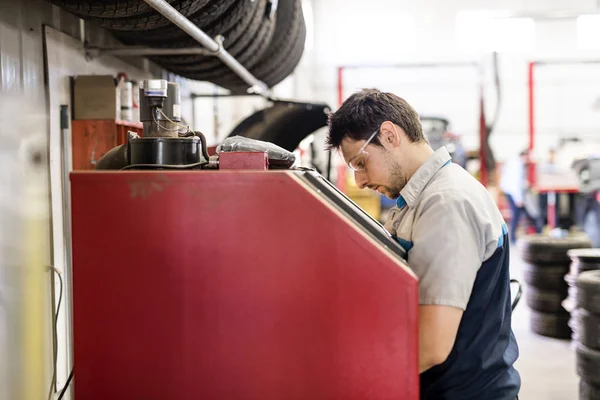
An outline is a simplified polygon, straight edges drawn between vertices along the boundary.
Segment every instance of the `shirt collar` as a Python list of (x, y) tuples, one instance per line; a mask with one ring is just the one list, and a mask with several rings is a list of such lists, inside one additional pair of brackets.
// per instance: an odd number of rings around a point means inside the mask
[(446, 148), (442, 147), (437, 150), (420, 166), (402, 190), (400, 196), (397, 200), (397, 205), (399, 209), (407, 205), (411, 208), (415, 206), (417, 200), (425, 187), (436, 173), (443, 167), (451, 162), (451, 157)]

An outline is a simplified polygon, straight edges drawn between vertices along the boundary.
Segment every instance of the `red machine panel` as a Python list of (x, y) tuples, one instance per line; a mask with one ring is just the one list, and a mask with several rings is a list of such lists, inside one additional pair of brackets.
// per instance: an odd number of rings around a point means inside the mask
[(181, 172), (80, 172), (72, 174), (75, 398), (88, 400), (219, 399), (235, 400), (316, 399), (372, 400), (383, 399), (418, 400), (417, 280), (398, 260), (334, 208), (288, 172), (197, 171)]

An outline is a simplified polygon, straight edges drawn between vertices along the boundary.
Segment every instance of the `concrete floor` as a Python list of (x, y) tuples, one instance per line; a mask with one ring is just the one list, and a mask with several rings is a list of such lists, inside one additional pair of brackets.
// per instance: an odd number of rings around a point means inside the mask
[[(529, 327), (529, 317), (530, 311), (523, 297), (514, 312), (512, 325), (519, 347), (520, 355), (516, 365), (522, 380), (522, 386), (519, 398), (523, 400), (578, 400), (578, 386), (579, 380), (575, 368), (575, 351), (572, 346), (571, 341), (548, 338), (533, 333)], [(519, 251), (514, 245), (511, 249), (511, 277), (518, 279), (523, 283), (523, 262), (519, 257)]]

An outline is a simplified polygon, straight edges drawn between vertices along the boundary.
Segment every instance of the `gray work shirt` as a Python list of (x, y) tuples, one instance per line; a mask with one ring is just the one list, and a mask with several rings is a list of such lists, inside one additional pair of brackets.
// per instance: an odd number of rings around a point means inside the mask
[(439, 305), (456, 307), (464, 310), (453, 348), (446, 361), (420, 374), (421, 400), (447, 399), (460, 400), (512, 400), (517, 397), (520, 387), (520, 376), (513, 366), (518, 356), (518, 348), (511, 326), (511, 303), (509, 265), (509, 242), (506, 226), (498, 209), (487, 190), (461, 167), (451, 163), (450, 155), (444, 147), (436, 151), (415, 173), (404, 188), (385, 226), (407, 252), (407, 262), (419, 279), (419, 302), (423, 305)]
[(395, 207), (391, 210), (385, 227), (409, 253), (409, 265), (419, 279), (420, 304), (443, 305), (466, 309), (476, 275), (483, 262), (491, 256), (498, 247), (503, 235), (504, 221), (492, 198), (479, 182), (460, 166), (451, 163), (451, 158), (446, 148), (442, 147), (435, 152), (416, 172), (403, 189)]

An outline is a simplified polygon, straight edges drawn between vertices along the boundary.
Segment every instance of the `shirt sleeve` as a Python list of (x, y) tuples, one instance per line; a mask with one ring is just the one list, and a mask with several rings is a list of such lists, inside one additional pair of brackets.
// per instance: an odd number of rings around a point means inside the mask
[(477, 219), (477, 214), (465, 195), (455, 199), (453, 195), (434, 194), (426, 200), (414, 224), (412, 233), (413, 247), (409, 252), (408, 263), (419, 279), (419, 302), (423, 305), (442, 305), (455, 307), (465, 310), (468, 303), (477, 274), (483, 260), (486, 245), (482, 233), (481, 223)]

